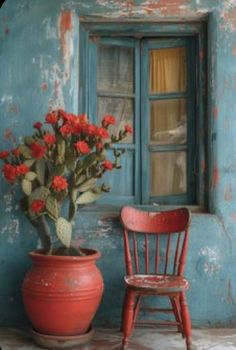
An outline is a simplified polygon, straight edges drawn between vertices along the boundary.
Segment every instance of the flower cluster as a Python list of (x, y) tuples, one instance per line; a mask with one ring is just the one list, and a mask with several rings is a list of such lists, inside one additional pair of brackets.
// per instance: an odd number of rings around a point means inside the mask
[[(11, 184), (20, 183), (24, 196), (21, 202), (24, 212), (33, 224), (37, 224), (41, 231), (40, 236), (44, 251), (48, 253), (54, 253), (51, 244), (51, 240), (48, 236), (49, 228), (47, 220), (54, 220), (57, 235), (62, 244), (70, 248), (71, 223), (76, 213), (78, 204), (85, 204), (96, 200), (103, 191), (109, 191), (106, 185), (97, 186), (96, 180), (101, 178), (105, 172), (120, 168), (119, 161), (122, 152), (111, 146), (120, 141), (129, 133), (133, 133), (130, 125), (125, 125), (124, 129), (119, 131), (117, 135), (109, 135), (109, 125), (116, 125), (116, 120), (111, 114), (103, 117), (100, 127), (89, 122), (85, 114), (77, 115), (68, 113), (63, 110), (55, 110), (46, 115), (44, 124), (40, 122), (34, 123), (34, 133), (30, 136), (26, 136), (23, 143), (10, 151), (6, 150), (0, 151), (0, 158), (3, 162), (2, 171), (5, 179)], [(65, 201), (69, 202), (68, 218), (61, 217), (60, 213), (62, 206)], [(108, 149), (113, 150), (114, 157), (112, 161), (105, 156)]]

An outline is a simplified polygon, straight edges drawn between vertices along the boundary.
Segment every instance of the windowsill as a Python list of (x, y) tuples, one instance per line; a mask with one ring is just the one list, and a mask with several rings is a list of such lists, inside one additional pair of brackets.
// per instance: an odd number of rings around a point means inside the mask
[[(187, 208), (193, 213), (207, 213), (206, 209), (202, 206), (198, 205), (160, 205), (155, 204), (151, 205), (129, 205), (137, 208), (144, 209), (150, 211), (157, 211), (170, 210), (178, 208), (186, 207)], [(92, 204), (90, 205), (86, 205), (83, 207), (78, 209), (79, 212), (99, 212), (103, 213), (107, 212), (115, 214), (119, 214), (121, 209), (125, 205), (108, 205), (110, 204), (102, 205), (96, 204)]]

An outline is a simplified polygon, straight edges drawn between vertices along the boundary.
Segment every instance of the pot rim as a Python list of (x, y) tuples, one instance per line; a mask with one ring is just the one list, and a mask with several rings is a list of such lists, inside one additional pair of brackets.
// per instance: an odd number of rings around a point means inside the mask
[(101, 256), (101, 252), (97, 250), (90, 248), (79, 248), (84, 252), (88, 254), (89, 255), (81, 256), (72, 256), (52, 255), (46, 255), (42, 253), (42, 250), (38, 249), (29, 252), (29, 256), (34, 260), (40, 261), (43, 260), (60, 261), (69, 262), (90, 261), (99, 259)]

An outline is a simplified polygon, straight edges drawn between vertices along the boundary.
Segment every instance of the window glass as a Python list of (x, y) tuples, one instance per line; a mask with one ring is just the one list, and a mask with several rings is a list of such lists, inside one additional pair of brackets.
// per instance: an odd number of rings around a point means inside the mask
[[(133, 99), (127, 98), (100, 97), (98, 97), (98, 119), (99, 123), (100, 123), (104, 115), (110, 114), (116, 117), (116, 125), (112, 125), (108, 128), (112, 133), (118, 136), (119, 130), (124, 128), (127, 123), (133, 127), (133, 114), (134, 116), (133, 107)], [(127, 137), (121, 142), (128, 143), (133, 143), (133, 134), (127, 134)]]
[(172, 48), (156, 49), (150, 50), (149, 55), (149, 89), (150, 93), (161, 93), (182, 92), (186, 91), (186, 49), (181, 47), (179, 48)]
[(97, 87), (99, 92), (104, 91), (109, 92), (132, 93), (134, 89), (133, 78), (133, 48), (128, 48), (112, 46), (106, 46), (98, 45), (98, 54), (97, 77), (98, 82)]
[(178, 151), (172, 152), (151, 153), (151, 196), (161, 196), (182, 194), (186, 193), (187, 188), (186, 175), (186, 152), (182, 151)]
[(187, 140), (187, 131), (186, 108), (186, 100), (184, 99), (177, 100), (171, 99), (165, 100), (158, 100), (150, 102), (150, 140), (152, 144), (185, 144)]

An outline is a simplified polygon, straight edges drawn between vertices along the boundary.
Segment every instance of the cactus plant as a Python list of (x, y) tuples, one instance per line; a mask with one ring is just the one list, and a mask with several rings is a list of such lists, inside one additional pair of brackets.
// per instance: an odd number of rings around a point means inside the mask
[[(75, 115), (59, 109), (48, 113), (45, 118), (45, 125), (39, 122), (34, 124), (34, 133), (30, 136), (25, 136), (22, 144), (10, 151), (4, 150), (0, 152), (0, 158), (4, 163), (2, 170), (5, 178), (10, 184), (20, 183), (23, 195), (20, 202), (22, 209), (38, 232), (42, 247), (42, 251), (46, 254), (57, 254), (78, 255), (82, 254), (79, 248), (71, 246), (72, 232), (72, 223), (74, 219), (79, 205), (84, 205), (97, 200), (102, 193), (109, 190), (106, 185), (98, 186), (97, 181), (107, 171), (120, 168), (120, 158), (123, 152), (114, 148), (114, 162), (109, 161), (106, 157), (106, 151), (112, 148), (112, 144), (121, 141), (133, 129), (127, 124), (124, 130), (120, 130), (118, 136), (109, 135), (108, 129), (110, 125), (115, 124), (115, 118), (109, 115), (104, 116), (101, 127), (89, 123), (86, 115)], [(61, 245), (56, 247), (52, 246), (51, 231), (53, 224), (59, 241)], [(61, 215), (65, 202), (69, 202), (67, 218)], [(47, 126), (51, 126), (51, 130), (47, 130)]]

